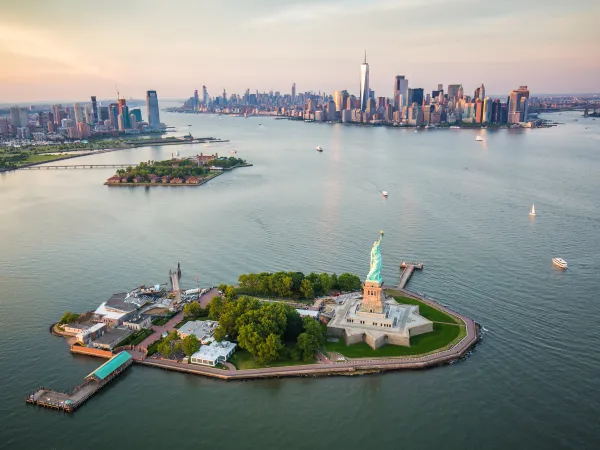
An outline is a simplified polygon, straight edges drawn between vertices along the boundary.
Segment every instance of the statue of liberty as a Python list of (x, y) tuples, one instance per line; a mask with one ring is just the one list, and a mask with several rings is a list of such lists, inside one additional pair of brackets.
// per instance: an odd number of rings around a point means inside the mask
[(373, 281), (382, 284), (383, 282), (381, 274), (382, 260), (380, 249), (380, 245), (384, 234), (381, 230), (379, 240), (374, 242), (371, 252), (370, 270), (367, 276), (366, 281)]

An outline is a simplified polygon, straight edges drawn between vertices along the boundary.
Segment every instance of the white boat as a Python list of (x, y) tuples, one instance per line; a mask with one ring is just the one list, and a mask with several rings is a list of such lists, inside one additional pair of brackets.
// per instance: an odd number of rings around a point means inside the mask
[(385, 198), (389, 197), (388, 196), (388, 192), (386, 191), (382, 191), (382, 196)]
[(535, 207), (533, 203), (529, 214), (529, 215), (533, 217), (534, 216), (536, 216), (535, 209)]
[(483, 138), (482, 137), (478, 135), (476, 138), (476, 141), (483, 141)]
[(564, 259), (560, 258), (553, 258), (552, 261), (553, 264), (562, 269), (567, 269), (568, 266), (566, 261)]
[(317, 146), (316, 149), (318, 152), (323, 152), (323, 148), (321, 146)]
[(235, 154), (238, 153), (234, 150), (231, 150), (230, 153), (231, 154)]

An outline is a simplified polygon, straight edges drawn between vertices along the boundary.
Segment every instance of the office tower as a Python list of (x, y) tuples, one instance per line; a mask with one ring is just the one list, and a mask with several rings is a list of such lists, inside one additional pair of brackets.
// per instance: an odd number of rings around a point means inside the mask
[(0, 135), (4, 135), (5, 136), (9, 134), (9, 126), (8, 119), (4, 118), (0, 118)]
[(194, 96), (193, 109), (196, 113), (199, 109), (199, 96), (197, 88), (195, 91), (194, 89)]
[(121, 111), (121, 113), (123, 117), (123, 122), (125, 130), (130, 128), (129, 114), (130, 115), (129, 109), (127, 105), (123, 105)]
[(116, 130), (118, 129), (118, 104), (114, 103), (112, 103), (108, 105), (109, 111), (109, 119), (111, 123), (112, 128)]
[(126, 106), (126, 99), (122, 98), (118, 98), (117, 100), (118, 110), (118, 114), (122, 114), (123, 112), (123, 107)]
[(98, 109), (98, 113), (97, 122), (102, 122), (106, 120), (109, 120), (110, 116), (109, 115), (109, 108), (104, 106), (99, 106)]
[(27, 111), (26, 109), (21, 107), (15, 106), (10, 106), (10, 115), (12, 123), (14, 128), (22, 127), (26, 127), (29, 122)]
[(491, 123), (492, 121), (493, 103), (491, 98), (490, 97), (486, 97), (483, 102), (483, 123)]
[(136, 120), (138, 123), (142, 121), (142, 114), (141, 109), (137, 108), (133, 108), (135, 109), (130, 110), (130, 114), (132, 114), (135, 116)]
[(85, 105), (84, 109), (84, 113), (85, 123), (90, 124), (94, 123), (93, 122), (93, 115), (91, 107), (89, 105)]
[(70, 128), (74, 127), (75, 124), (73, 120), (68, 118), (65, 118), (61, 120), (61, 127), (64, 128)]
[(529, 91), (527, 86), (520, 86), (519, 88), (512, 91), (509, 96), (508, 109), (508, 123), (512, 124), (522, 122), (527, 119), (527, 113), (528, 105), (527, 100), (529, 97)]
[(309, 98), (307, 104), (307, 112), (310, 113), (314, 113), (316, 108), (316, 102), (311, 98)]
[(459, 96), (459, 90), (462, 89), (462, 85), (456, 84), (450, 84), (452, 85), (448, 85), (448, 93), (447, 91), (449, 101), (453, 101), (455, 99), (461, 98), (461, 96)]
[(412, 105), (413, 103), (417, 103), (417, 105), (421, 106), (423, 102), (423, 98), (424, 90), (421, 88), (409, 88), (407, 94), (407, 103), (408, 105)]
[(47, 128), (47, 124), (50, 119), (50, 115), (51, 113), (43, 111), (43, 112), (38, 113), (38, 123), (39, 127), (43, 128)]
[(119, 131), (125, 131), (125, 124), (124, 120), (123, 115), (122, 113), (119, 113), (117, 118), (118, 130)]
[(53, 105), (52, 109), (54, 118), (54, 123), (58, 125), (60, 124), (62, 119), (65, 118), (65, 114), (63, 110), (62, 109), (61, 105)]
[(438, 84), (437, 90), (439, 91), (443, 91), (443, 84)]
[(475, 123), (482, 123), (483, 119), (483, 103), (478, 97), (475, 101)]
[(492, 103), (492, 111), (491, 116), (492, 114), (491, 122), (494, 123), (501, 123), (502, 121), (502, 111), (501, 104), (499, 99), (495, 99)]
[(291, 96), (292, 104), (295, 104), (296, 96), (296, 84), (294, 83), (293, 82), (291, 92)]
[(334, 91), (333, 97), (335, 103), (336, 111), (340, 111), (344, 109), (344, 104), (343, 99), (344, 101), (344, 96), (342, 91)]
[(377, 97), (376, 105), (378, 110), (381, 109), (385, 109), (387, 102), (387, 101), (386, 97)]
[(327, 104), (327, 120), (330, 121), (335, 121), (337, 120), (337, 116), (336, 112), (338, 111), (336, 102), (330, 100)]
[(95, 124), (98, 120), (98, 114), (97, 101), (96, 96), (91, 96), (92, 107), (93, 119), (92, 119)]
[(137, 129), (137, 120), (135, 115), (134, 114), (130, 114), (129, 117), (129, 125), (131, 129)]
[(400, 95), (405, 102), (407, 98), (408, 82), (404, 75), (399, 75), (395, 77), (394, 86), (394, 109), (399, 110), (403, 105), (400, 100)]
[(485, 98), (485, 87), (483, 83), (483, 81), (479, 89), (479, 97), (482, 102)]
[(79, 123), (78, 122), (77, 127), (79, 138), (85, 139), (90, 137), (91, 135), (91, 129), (89, 124), (85, 123)]
[(82, 108), (80, 104), (79, 103), (75, 103), (73, 107), (74, 117), (75, 122), (78, 123), (83, 123), (84, 121), (84, 116)]
[(204, 84), (202, 87), (202, 92), (203, 104), (206, 105), (208, 104), (209, 100), (209, 98), (206, 86)]
[(479, 87), (477, 87), (474, 92), (473, 99), (474, 100), (480, 99), (481, 92), (481, 88)]
[(226, 91), (224, 88), (222, 95), (222, 105), (225, 106), (227, 105), (227, 98)]
[[(156, 91), (147, 91), (146, 100), (147, 111), (148, 117), (148, 121), (149, 127), (154, 128), (159, 128), (160, 126), (159, 109), (157, 95)], [(206, 100), (207, 94), (205, 86), (203, 86), (203, 91), (205, 95), (205, 102)]]
[(369, 95), (369, 66), (366, 60), (366, 49), (365, 52), (365, 56), (364, 61), (361, 65), (360, 91), (360, 101), (361, 103), (360, 108), (362, 112), (366, 111), (368, 105)]

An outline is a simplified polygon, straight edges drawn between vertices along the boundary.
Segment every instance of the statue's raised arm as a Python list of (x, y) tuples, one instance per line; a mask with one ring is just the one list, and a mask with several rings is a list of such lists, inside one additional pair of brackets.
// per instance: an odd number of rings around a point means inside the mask
[(384, 233), (381, 230), (379, 240), (374, 242), (371, 252), (371, 257), (370, 270), (367, 276), (366, 281), (374, 281), (382, 284), (383, 282), (381, 274), (382, 259), (381, 255), (380, 246)]

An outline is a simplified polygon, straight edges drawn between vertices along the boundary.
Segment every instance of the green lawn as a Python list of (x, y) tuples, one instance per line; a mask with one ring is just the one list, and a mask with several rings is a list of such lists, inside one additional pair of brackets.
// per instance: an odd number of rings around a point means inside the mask
[(169, 318), (161, 317), (151, 320), (153, 325), (161, 326), (166, 324), (169, 320)]
[(307, 362), (301, 360), (297, 361), (290, 358), (277, 360), (266, 364), (262, 364), (255, 360), (253, 355), (247, 351), (238, 347), (236, 351), (228, 361), (234, 365), (238, 370), (255, 369), (273, 367), (291, 366), (296, 365), (311, 364), (316, 361)]
[(147, 356), (150, 356), (157, 352), (157, 349), (159, 345), (162, 341), (162, 338), (159, 338), (158, 340), (153, 343), (147, 348), (148, 352), (147, 351)]
[(448, 346), (466, 332), (465, 327), (437, 322), (433, 324), (434, 330), (435, 331), (417, 336), (411, 338), (411, 346), (409, 347), (390, 345), (386, 345), (376, 350), (373, 349), (363, 342), (347, 346), (342, 338), (337, 342), (326, 342), (325, 348), (329, 352), (336, 352), (350, 358), (384, 357), (421, 355), (433, 352)]
[(452, 324), (460, 323), (453, 317), (418, 300), (411, 298), (399, 296), (393, 296), (398, 303), (403, 304), (419, 305), (419, 312), (422, 316), (431, 321), (435, 322), (454, 323)]
[(33, 163), (48, 162), (63, 159), (71, 155), (52, 155), (34, 154), (36, 155), (31, 155), (26, 159), (18, 163), (21, 165)]

